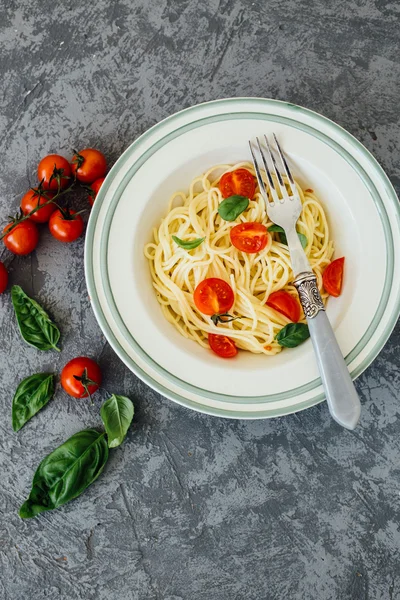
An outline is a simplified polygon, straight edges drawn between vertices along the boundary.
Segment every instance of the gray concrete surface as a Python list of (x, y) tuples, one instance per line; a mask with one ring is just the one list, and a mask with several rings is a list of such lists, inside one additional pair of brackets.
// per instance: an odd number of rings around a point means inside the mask
[[(1, 252), (11, 271), (11, 283), (18, 283), (46, 305), (62, 328), (63, 350), (60, 356), (28, 348), (18, 336), (8, 293), (0, 297), (1, 343), (1, 391), (0, 596), (2, 600), (82, 599), (89, 600), (275, 600), (400, 599), (400, 517), (399, 325), (379, 357), (357, 382), (363, 405), (362, 425), (354, 432), (343, 431), (330, 420), (325, 404), (285, 419), (262, 422), (235, 422), (198, 415), (167, 401), (142, 384), (120, 362), (105, 341), (91, 311), (84, 280), (82, 240), (69, 246), (58, 243), (44, 230), (37, 252), (23, 259)], [(284, 99), (315, 109), (346, 127), (376, 155), (400, 192), (400, 125), (399, 4), (391, 0), (287, 0), (176, 0), (69, 0), (3, 0), (0, 6), (0, 213), (3, 218), (17, 207), (22, 194), (35, 180), (36, 162), (50, 150), (69, 154), (72, 147), (101, 147), (111, 163), (145, 129), (175, 111), (201, 101), (230, 96), (262, 96)], [(106, 390), (127, 394), (136, 402), (137, 418), (124, 446), (114, 451), (103, 476), (79, 499), (58, 510), (24, 522), (16, 512), (28, 492), (32, 475), (41, 458), (73, 432), (100, 423), (98, 408), (107, 391), (96, 397), (96, 406), (69, 398), (58, 388), (55, 400), (18, 434), (12, 433), (10, 415), (12, 394), (19, 379), (41, 369), (60, 369), (67, 360), (82, 353), (98, 358), (104, 371)]]

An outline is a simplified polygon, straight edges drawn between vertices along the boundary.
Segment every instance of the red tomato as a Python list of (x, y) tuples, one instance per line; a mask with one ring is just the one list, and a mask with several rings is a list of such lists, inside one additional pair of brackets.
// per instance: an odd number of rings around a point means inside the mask
[(80, 214), (76, 214), (76, 211), (70, 210), (67, 217), (58, 209), (51, 215), (49, 222), (49, 229), (54, 238), (62, 242), (71, 242), (77, 239), (82, 234), (84, 227), (84, 223)]
[[(28, 214), (37, 207), (47, 203), (49, 199), (54, 197), (54, 193), (49, 191), (45, 192), (47, 197), (43, 196), (36, 188), (32, 190), (29, 190), (23, 197), (21, 201), (21, 209), (24, 215)], [(47, 222), (57, 206), (51, 203), (36, 211), (30, 216), (30, 220), (39, 223), (43, 223)]]
[(344, 264), (345, 258), (343, 257), (335, 260), (327, 266), (323, 274), (323, 285), (325, 289), (331, 296), (338, 297), (341, 293), (343, 277), (344, 268)]
[(61, 374), (61, 384), (65, 391), (71, 396), (78, 398), (86, 398), (95, 392), (100, 386), (102, 379), (101, 371), (99, 365), (93, 360), (87, 357), (77, 357), (68, 362), (64, 367)]
[(6, 268), (3, 263), (3, 262), (0, 261), (0, 295), (4, 292), (7, 287), (8, 281), (8, 273)]
[(90, 184), (94, 182), (98, 179), (104, 177), (107, 167), (105, 156), (99, 151), (95, 149), (89, 148), (81, 151), (75, 154), (72, 160), (72, 171), (76, 176), (77, 179), (83, 183)]
[(248, 197), (251, 201), (254, 197), (256, 186), (256, 182), (255, 177), (246, 169), (240, 168), (224, 174), (221, 178), (219, 183), (219, 187), (223, 197), (226, 198), (233, 195), (239, 195)]
[(90, 187), (93, 192), (93, 193), (90, 192), (88, 196), (89, 201), (92, 206), (97, 195), (105, 179), (105, 177), (101, 177), (95, 181), (90, 185)]
[(211, 316), (215, 314), (226, 313), (234, 305), (234, 294), (232, 289), (228, 283), (218, 278), (207, 278), (198, 284), (194, 292), (194, 302), (197, 308), (201, 313)]
[(43, 182), (43, 188), (45, 189), (58, 190), (58, 181), (56, 175), (58, 175), (60, 179), (60, 188), (63, 189), (68, 185), (71, 175), (71, 167), (68, 161), (62, 156), (55, 154), (50, 154), (43, 158), (38, 165), (38, 180)]
[(230, 232), (230, 238), (232, 243), (235, 247), (243, 252), (250, 253), (256, 253), (261, 251), (266, 247), (268, 240), (268, 234), (267, 229), (263, 224), (254, 222), (244, 222), (246, 223), (241, 223), (233, 227)]
[(221, 335), (209, 333), (208, 336), (208, 340), (211, 350), (221, 357), (226, 358), (231, 358), (237, 355), (238, 351), (234, 341), (230, 338), (224, 335)]
[(285, 291), (281, 290), (282, 291), (273, 292), (268, 298), (266, 304), (270, 307), (286, 316), (290, 321), (295, 323), (299, 321), (301, 316), (300, 305), (299, 303), (292, 295)]
[[(12, 252), (17, 255), (27, 255), (35, 249), (39, 240), (39, 232), (35, 223), (29, 220), (25, 220), (17, 224), (3, 239), (5, 246)], [(3, 232), (5, 232), (12, 227), (12, 222), (4, 228)]]

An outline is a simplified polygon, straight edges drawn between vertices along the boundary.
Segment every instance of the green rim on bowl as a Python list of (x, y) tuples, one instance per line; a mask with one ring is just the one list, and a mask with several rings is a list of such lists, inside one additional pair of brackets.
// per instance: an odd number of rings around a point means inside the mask
[[(152, 128), (132, 144), (120, 158), (111, 170), (96, 200), (90, 219), (86, 238), (85, 261), (87, 284), (96, 316), (112, 347), (131, 370), (152, 387), (164, 395), (181, 404), (200, 411), (221, 416), (241, 418), (260, 418), (278, 416), (310, 407), (323, 400), (324, 395), (319, 391), (310, 399), (298, 404), (271, 410), (238, 412), (226, 409), (212, 408), (192, 401), (173, 392), (156, 381), (141, 369), (124, 350), (108, 324), (101, 307), (94, 280), (92, 257), (93, 237), (102, 202), (111, 183), (119, 171), (130, 157), (158, 127), (181, 117), (182, 113), (192, 112), (191, 122), (179, 127), (155, 142), (130, 168), (119, 184), (109, 204), (101, 234), (100, 266), (103, 290), (107, 300), (107, 306), (124, 338), (140, 357), (156, 372), (179, 388), (220, 402), (256, 404), (284, 400), (316, 389), (322, 384), (319, 378), (300, 387), (276, 394), (255, 397), (241, 398), (211, 392), (191, 385), (173, 375), (158, 365), (140, 346), (127, 328), (117, 308), (110, 284), (107, 263), (108, 244), (110, 229), (114, 213), (125, 187), (141, 166), (161, 147), (171, 140), (195, 128), (218, 121), (240, 119), (253, 119), (280, 122), (302, 130), (317, 138), (338, 152), (357, 173), (369, 191), (374, 201), (385, 232), (387, 247), (387, 260), (384, 287), (380, 303), (369, 328), (362, 338), (346, 357), (346, 363), (351, 363), (365, 347), (374, 333), (384, 313), (390, 294), (394, 265), (394, 251), (392, 233), (384, 204), (371, 178), (356, 160), (336, 142), (314, 127), (290, 118), (268, 113), (270, 105), (283, 104), (277, 101), (254, 99), (230, 99), (205, 104), (207, 105), (244, 103), (250, 105), (255, 102), (266, 107), (265, 112), (230, 112), (196, 119), (197, 113), (204, 105), (199, 105), (173, 115)], [(400, 212), (397, 197), (386, 175), (374, 158), (354, 137), (334, 123), (318, 114), (298, 106), (284, 103), (298, 114), (300, 111), (312, 116), (315, 121), (321, 120), (333, 127), (364, 153), (385, 185), (387, 195), (395, 202), (398, 227), (400, 222)], [(353, 378), (357, 377), (372, 361), (386, 342), (399, 316), (398, 308), (382, 333), (378, 341), (368, 355), (351, 373)]]

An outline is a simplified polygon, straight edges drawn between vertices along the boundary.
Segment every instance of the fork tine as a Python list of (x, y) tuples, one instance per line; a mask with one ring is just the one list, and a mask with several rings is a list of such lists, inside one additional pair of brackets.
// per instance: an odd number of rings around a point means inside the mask
[(292, 175), (285, 157), (276, 136), (274, 132), (273, 135), (278, 152), (286, 175), (290, 184), (290, 186), (293, 196), (297, 193), (296, 185), (295, 187), (294, 179)]
[(271, 190), (271, 191), (275, 191), (275, 185), (270, 171), (264, 154), (258, 137), (256, 137), (259, 153), (262, 159), (264, 165), (264, 169), (266, 173), (269, 183)]
[(256, 176), (261, 192), (264, 194), (266, 202), (268, 202), (268, 194), (263, 180), (261, 174), (257, 160), (254, 153), (252, 145), (250, 139), (249, 141), (249, 145), (256, 174)]
[(268, 166), (266, 158), (261, 146), (260, 142), (258, 137), (256, 137), (258, 147), (260, 155), (261, 156), (264, 167), (268, 180), (272, 198), (273, 202), (278, 202), (279, 200), (278, 194), (277, 194), (274, 181), (270, 170)]
[(273, 154), (269, 143), (266, 135), (264, 133), (264, 137), (267, 149), (273, 166), (274, 172), (279, 184), (282, 196), (282, 201), (289, 198), (287, 191), (280, 172), (277, 166), (275, 158)]

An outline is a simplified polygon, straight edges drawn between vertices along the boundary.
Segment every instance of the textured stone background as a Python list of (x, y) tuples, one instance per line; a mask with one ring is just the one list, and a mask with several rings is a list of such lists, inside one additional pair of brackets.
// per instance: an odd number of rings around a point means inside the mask
[[(26, 258), (13, 258), (5, 252), (0, 255), (10, 267), (12, 283), (19, 283), (48, 307), (63, 331), (63, 354), (41, 353), (25, 345), (18, 336), (8, 293), (1, 296), (1, 420), (0, 549), (0, 598), (5, 600), (80, 599), (134, 600), (393, 599), (400, 598), (399, 544), (400, 488), (399, 385), (400, 381), (399, 326), (379, 357), (357, 382), (364, 409), (360, 427), (354, 432), (343, 431), (330, 420), (325, 404), (285, 419), (260, 422), (235, 422), (198, 415), (163, 399), (135, 378), (116, 358), (99, 330), (89, 305), (83, 272), (83, 239), (67, 247), (58, 243), (44, 230), (37, 252)], [(92, 145), (103, 149), (111, 164), (135, 138), (153, 124), (177, 110), (201, 101), (230, 96), (262, 96), (284, 99), (315, 109), (346, 127), (376, 155), (400, 192), (400, 125), (399, 4), (391, 0), (286, 0), (96, 0), (90, 3), (79, 0), (2, 0), (0, 7), (0, 197), (2, 218), (18, 205), (22, 193), (34, 182), (38, 159), (50, 151), (69, 154), (72, 147)], [(138, 416), (124, 446), (113, 451), (104, 475), (81, 498), (63, 508), (30, 521), (22, 521), (17, 514), (39, 460), (74, 431), (100, 423), (98, 408), (106, 392), (96, 398), (96, 407), (67, 397), (59, 388), (53, 402), (17, 434), (11, 432), (10, 404), (17, 381), (35, 370), (60, 369), (67, 360), (80, 353), (95, 356), (104, 368), (106, 389), (129, 395), (135, 402)]]

